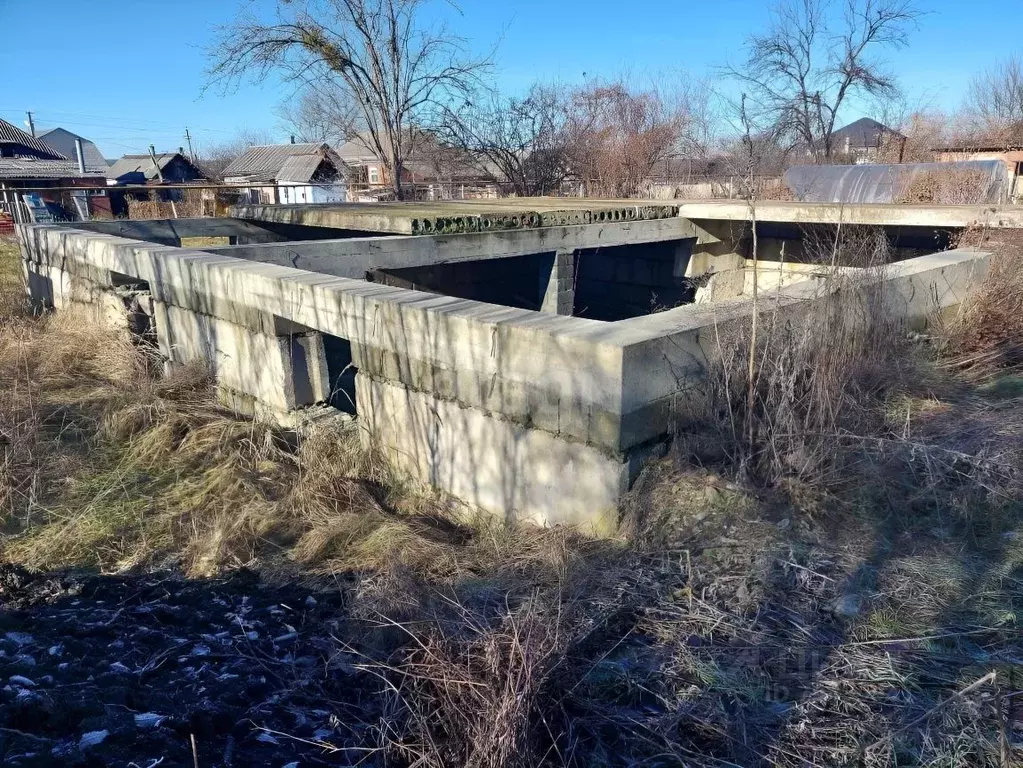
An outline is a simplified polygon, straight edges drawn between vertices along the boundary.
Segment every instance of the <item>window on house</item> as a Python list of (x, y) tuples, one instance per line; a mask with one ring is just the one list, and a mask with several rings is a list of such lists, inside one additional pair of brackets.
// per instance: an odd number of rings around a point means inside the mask
[(377, 184), (380, 182), (379, 173), (379, 169), (375, 167), (369, 167), (369, 182), (372, 184)]

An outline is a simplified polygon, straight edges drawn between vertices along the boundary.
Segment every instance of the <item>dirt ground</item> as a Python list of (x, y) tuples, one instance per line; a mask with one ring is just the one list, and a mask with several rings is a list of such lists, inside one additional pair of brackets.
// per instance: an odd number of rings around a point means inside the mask
[(346, 707), (360, 707), (366, 688), (339, 659), (337, 645), (331, 636), (343, 622), (345, 595), (340, 591), (314, 593), (295, 587), (266, 587), (250, 574), (238, 573), (226, 579), (185, 581), (170, 572), (121, 577), (62, 574), (33, 575), (12, 566), (0, 567), (0, 678), (0, 761), (4, 765), (102, 766), (209, 765), (233, 766), (342, 764), (330, 744)]

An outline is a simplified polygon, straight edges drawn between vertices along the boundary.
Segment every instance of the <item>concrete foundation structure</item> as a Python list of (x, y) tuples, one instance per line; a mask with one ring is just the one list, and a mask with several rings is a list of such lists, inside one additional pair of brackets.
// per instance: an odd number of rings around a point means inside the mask
[[(226, 404), (245, 413), (270, 416), (286, 423), (300, 421), (306, 408), (327, 404), (355, 413), (366, 439), (415, 477), (509, 519), (599, 525), (614, 518), (618, 503), (647, 457), (670, 438), (673, 412), (701, 380), (719, 330), (750, 320), (749, 267), (736, 243), (664, 206), (574, 200), (571, 214), (590, 223), (559, 223), (566, 204), (490, 200), (494, 217), (515, 216), (519, 227), (459, 234), (366, 236), (371, 231), (391, 232), (429, 218), (421, 211), (394, 207), (393, 223), (376, 221), (389, 206), (308, 207), (278, 206), (242, 211), (248, 218), (21, 226), (19, 232), (29, 290), (38, 304), (58, 309), (83, 303), (104, 323), (151, 334), (169, 365), (204, 359), (215, 372)], [(925, 324), (934, 313), (960, 304), (987, 268), (989, 254), (976, 251), (947, 251), (895, 263), (887, 272), (885, 289), (907, 320)], [(761, 290), (770, 290), (774, 312), (796, 312), (821, 296), (822, 284), (808, 264), (776, 269), (774, 281), (766, 265)], [(224, 236), (239, 244), (198, 250), (180, 247), (181, 237)], [(438, 219), (479, 218), (482, 205), (459, 216), (434, 214), (432, 228)], [(693, 278), (715, 270), (720, 273), (700, 289)]]

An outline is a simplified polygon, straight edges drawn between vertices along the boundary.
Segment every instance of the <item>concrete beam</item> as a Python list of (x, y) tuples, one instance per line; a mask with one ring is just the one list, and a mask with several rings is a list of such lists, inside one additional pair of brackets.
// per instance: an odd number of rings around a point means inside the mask
[[(1023, 228), (1023, 208), (1018, 206), (891, 204), (842, 204), (774, 201), (760, 201), (755, 203), (755, 215), (758, 222), (775, 222), (801, 224), (835, 224), (889, 226), (923, 226), (941, 228), (961, 228), (975, 225), (996, 228)], [(704, 221), (749, 221), (751, 217), (750, 205), (744, 201), (724, 200), (679, 203), (679, 215), (694, 220), (698, 226), (704, 226)]]
[(180, 245), (181, 238), (200, 237), (274, 237), (269, 229), (257, 222), (251, 222), (233, 218), (214, 218), (201, 217), (191, 218), (152, 220), (122, 220), (78, 222), (74, 228), (165, 245)]
[(146, 220), (121, 220), (77, 222), (73, 225), (78, 229), (164, 245), (180, 246), (182, 238), (219, 237), (229, 237), (239, 242), (256, 243), (271, 243), (299, 239), (318, 240), (365, 234), (308, 226), (291, 225), (231, 218), (197, 217), (193, 218)]
[(405, 237), (396, 236), (272, 244), (253, 246), (230, 246), (206, 248), (204, 252), (343, 277), (364, 278), (366, 272), (377, 268), (394, 269), (462, 261), (519, 256), (538, 253), (691, 239), (697, 236), (697, 229), (686, 219), (672, 218), (656, 220), (553, 227), (468, 234)]
[(502, 199), (434, 202), (366, 203), (328, 205), (238, 205), (231, 208), (232, 216), (255, 220), (400, 234), (447, 234), (459, 232), (479, 232), (595, 223), (651, 220), (678, 216), (675, 205), (653, 200), (593, 200), (581, 198), (506, 198)]

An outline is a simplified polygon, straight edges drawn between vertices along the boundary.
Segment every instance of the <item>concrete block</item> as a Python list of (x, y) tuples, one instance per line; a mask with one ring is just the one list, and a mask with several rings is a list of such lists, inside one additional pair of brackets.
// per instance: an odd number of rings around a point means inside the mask
[(585, 279), (592, 281), (600, 281), (609, 282), (614, 279), (614, 263), (609, 257), (600, 252), (581, 254), (578, 268)]
[(170, 359), (178, 363), (187, 363), (196, 360), (204, 360), (209, 364), (220, 385), (236, 392), (250, 396), (274, 409), (286, 411), (297, 407), (292, 362), (292, 346), (290, 338), (261, 334), (223, 320), (167, 305), (165, 313), (165, 324), (158, 333), (165, 339)]
[(657, 285), (658, 283), (655, 272), (655, 263), (647, 259), (634, 259), (631, 277), (632, 281), (640, 285), (649, 286)]
[(618, 500), (628, 487), (629, 462), (580, 443), (567, 442), (541, 430), (536, 430), (423, 394), (370, 379), (360, 373), (357, 386), (359, 419), (376, 445), (380, 446), (397, 466), (425, 483), (440, 487), (465, 500), (509, 520), (526, 520), (542, 524), (602, 524), (616, 516)]

